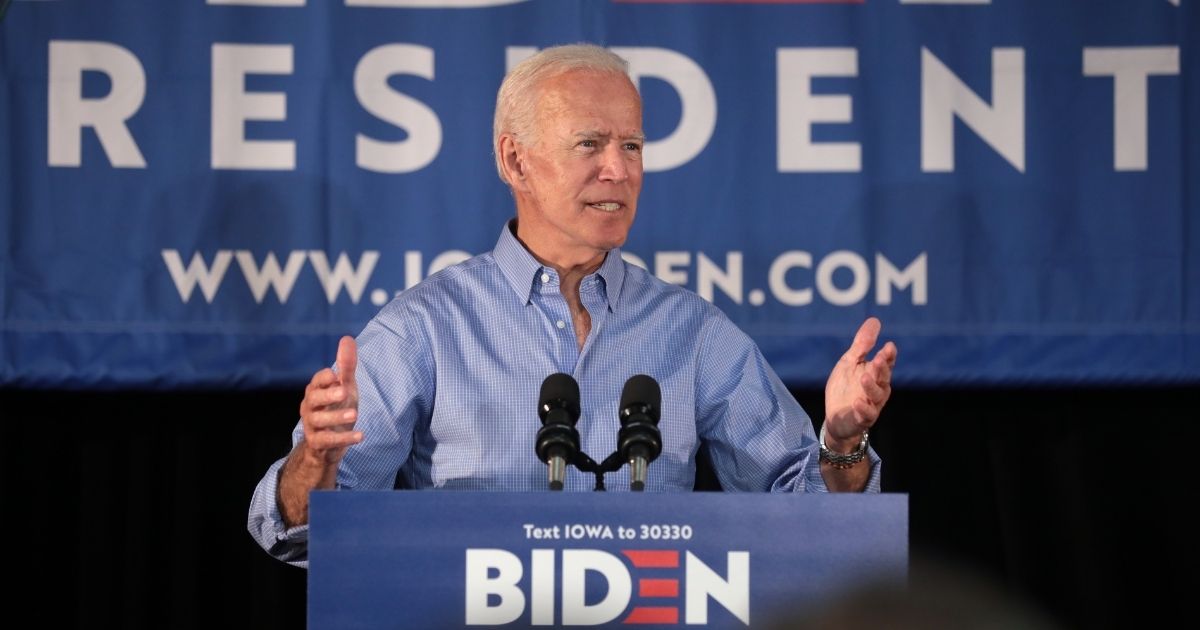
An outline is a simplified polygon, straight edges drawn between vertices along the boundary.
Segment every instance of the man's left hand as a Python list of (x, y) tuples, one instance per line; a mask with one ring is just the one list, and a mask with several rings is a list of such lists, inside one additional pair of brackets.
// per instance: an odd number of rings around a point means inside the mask
[(874, 425), (891, 393), (890, 381), (898, 350), (895, 344), (889, 340), (870, 360), (868, 355), (877, 343), (882, 323), (876, 317), (869, 317), (859, 328), (851, 345), (834, 367), (826, 384), (825, 395), (826, 418), (825, 422), (826, 444), (834, 452), (849, 452), (858, 447), (862, 434)]

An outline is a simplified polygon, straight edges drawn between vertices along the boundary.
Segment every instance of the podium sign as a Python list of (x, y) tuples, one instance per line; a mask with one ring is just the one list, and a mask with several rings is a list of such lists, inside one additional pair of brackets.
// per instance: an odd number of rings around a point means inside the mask
[(882, 580), (905, 580), (908, 560), (908, 507), (906, 494), (822, 494), (812, 495), (705, 493), (492, 493), (437, 491), (326, 492), (313, 492), (310, 508), (308, 619), (310, 628), (414, 628), (661, 625), (703, 625), (716, 628), (738, 628), (789, 614), (855, 585)]

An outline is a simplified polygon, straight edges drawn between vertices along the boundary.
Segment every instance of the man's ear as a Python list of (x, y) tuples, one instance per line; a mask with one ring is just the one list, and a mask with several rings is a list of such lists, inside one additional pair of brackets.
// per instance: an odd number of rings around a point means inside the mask
[(500, 140), (499, 147), (501, 158), (501, 165), (508, 183), (515, 189), (525, 189), (525, 165), (523, 157), (523, 149), (510, 134), (503, 134)]

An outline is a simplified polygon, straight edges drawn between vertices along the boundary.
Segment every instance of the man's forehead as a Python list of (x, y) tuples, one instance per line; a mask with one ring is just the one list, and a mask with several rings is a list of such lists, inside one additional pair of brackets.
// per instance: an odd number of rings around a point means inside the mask
[(616, 99), (627, 98), (629, 107), (636, 108), (640, 113), (641, 105), (641, 97), (629, 78), (624, 74), (576, 70), (561, 73), (548, 77), (539, 82), (536, 97), (541, 105), (562, 106), (570, 104), (594, 104), (591, 92), (601, 91), (606, 94), (604, 101), (610, 103)]
[(640, 96), (624, 75), (588, 73), (567, 73), (543, 82), (537, 94), (537, 108), (543, 115), (553, 114), (556, 118), (570, 120), (571, 133), (593, 130), (609, 133), (600, 122), (616, 113), (627, 118), (637, 126), (627, 126), (619, 132), (640, 132), (642, 108)]

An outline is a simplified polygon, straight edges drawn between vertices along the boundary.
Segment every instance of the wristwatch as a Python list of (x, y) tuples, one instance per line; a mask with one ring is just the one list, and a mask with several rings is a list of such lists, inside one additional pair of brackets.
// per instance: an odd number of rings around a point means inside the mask
[(868, 443), (868, 432), (864, 431), (862, 435), (861, 440), (856, 450), (848, 454), (842, 454), (833, 452), (829, 450), (825, 443), (825, 427), (823, 423), (820, 433), (819, 456), (821, 461), (829, 462), (834, 468), (841, 469), (847, 469), (862, 461), (866, 458), (866, 454)]

